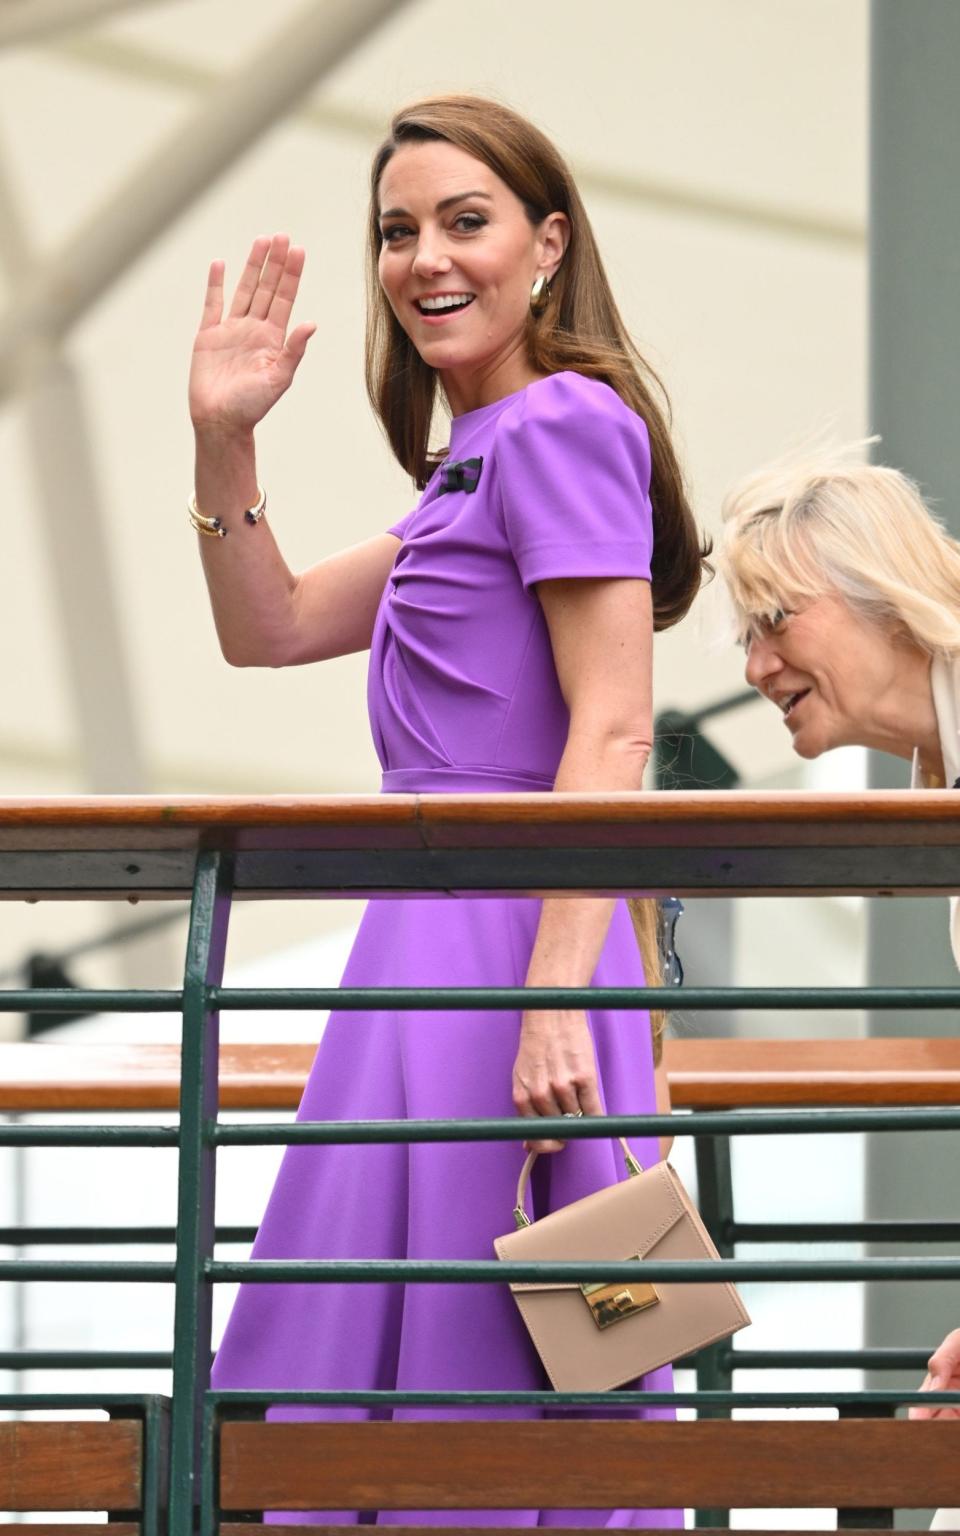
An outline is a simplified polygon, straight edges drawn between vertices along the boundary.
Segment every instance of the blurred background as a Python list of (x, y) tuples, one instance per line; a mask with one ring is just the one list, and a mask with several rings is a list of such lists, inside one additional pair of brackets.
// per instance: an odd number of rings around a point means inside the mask
[[(362, 381), (364, 244), (368, 165), (394, 107), (422, 94), (459, 89), (499, 97), (535, 119), (572, 161), (628, 328), (665, 381), (698, 518), (715, 533), (723, 489), (738, 476), (817, 431), (858, 440), (878, 418), (868, 405), (868, 100), (872, 17), (864, 0), (558, 0), (463, 7), (421, 0), (5, 0), (0, 9), (0, 474), (2, 481), (0, 795), (373, 793), (380, 779), (366, 724), (363, 656), (283, 672), (232, 670), (220, 658), (186, 509), (193, 462), (185, 377), (209, 259), (224, 256), (231, 285), (254, 236), (284, 229), (308, 250), (298, 315), (319, 325), (294, 387), (258, 432), (260, 474), (279, 541), (294, 569), (389, 526), (417, 499), (371, 418)], [(680, 939), (689, 980), (857, 985), (868, 977), (868, 921), (860, 900), (691, 902)], [(27, 977), (95, 986), (180, 984), (186, 913), (147, 904), (128, 912), (68, 902), (2, 906), (0, 974), (8, 987)], [(358, 916), (349, 903), (238, 903), (231, 922), (228, 983), (335, 984)], [(755, 789), (865, 787), (869, 764), (857, 750), (802, 765), (776, 712), (746, 702), (705, 722), (717, 781)], [(863, 1146), (823, 1146), (823, 1177), (796, 1179), (797, 1147), (767, 1141), (764, 1174), (738, 1163), (738, 1210), (746, 1220), (776, 1217), (786, 1178), (792, 1216), (857, 1217), (866, 1207)], [(742, 663), (709, 588), (686, 623), (656, 641), (656, 707), (687, 716), (742, 690)], [(136, 1310), (98, 1286), (97, 1295), (19, 1296), (0, 1318), (11, 1343), (64, 1344), (82, 1315), (91, 1342), (162, 1347), (169, 1298), (140, 1293)], [(102, 1186), (125, 1187), (108, 1154), (6, 1153), (6, 1220), (77, 1221)], [(855, 1287), (836, 1287), (830, 1305), (785, 1316), (781, 1298), (752, 1296), (754, 1348), (785, 1341), (852, 1346), (862, 1338), (863, 1298)], [(256, 1220), (272, 1176), (271, 1154), (233, 1152), (221, 1185), (221, 1221)], [(680, 1031), (864, 1033), (868, 1019), (844, 1015), (680, 1019)], [(165, 1154), (143, 1153), (130, 1210), (172, 1220), (173, 1168)], [(73, 1039), (175, 1039), (178, 1022), (152, 1017), (61, 1025)], [(316, 1038), (322, 1020), (234, 1015), (225, 1028), (231, 1038)], [(922, 0), (908, 9), (934, 71), (950, 5)], [(926, 904), (931, 966), (943, 965), (945, 912)], [(23, 1038), (29, 1021), (0, 1015), (0, 1037)], [(879, 0), (888, 31), (897, 25), (897, 0)]]
[[(227, 0), (6, 0), (0, 11), (0, 459), (4, 487), (3, 686), (0, 690), (0, 794), (374, 792), (380, 779), (366, 724), (363, 656), (281, 673), (229, 669), (219, 655), (185, 506), (193, 468), (185, 379), (209, 258), (222, 255), (235, 279), (254, 234), (287, 229), (309, 254), (298, 313), (319, 327), (295, 386), (259, 431), (260, 468), (277, 534), (294, 569), (386, 527), (417, 499), (371, 418), (362, 383), (363, 267), (368, 165), (394, 107), (427, 91), (468, 90), (504, 98), (552, 134), (574, 165), (628, 327), (665, 380), (699, 518), (714, 529), (722, 490), (735, 477), (824, 424), (850, 439), (866, 428), (866, 0), (829, 0), (603, 0), (588, 16), (575, 0), (543, 6), (491, 0), (469, 20), (436, 0), (372, 4), (279, 0), (267, 7)], [(740, 687), (742, 657), (717, 630), (710, 593), (690, 620), (657, 643), (657, 707), (697, 707)], [(775, 714), (751, 706), (711, 723), (711, 735), (750, 785), (804, 782)], [(72, 906), (4, 911), (0, 966), (90, 932), (101, 918)], [(232, 954), (259, 955), (343, 916), (313, 905), (236, 912)], [(83, 976), (129, 964), (159, 984), (179, 967), (178, 948), (156, 938), (119, 956), (88, 957)]]

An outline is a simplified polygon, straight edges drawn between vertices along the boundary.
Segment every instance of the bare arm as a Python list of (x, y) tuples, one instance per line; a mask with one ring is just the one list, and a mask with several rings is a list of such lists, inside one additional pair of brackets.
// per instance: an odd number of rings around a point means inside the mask
[(298, 577), (289, 571), (266, 518), (251, 527), (242, 516), (258, 499), (254, 428), (291, 384), (314, 329), (308, 322), (288, 331), (305, 255), (284, 236), (255, 240), (228, 311), (224, 313), (223, 262), (211, 264), (200, 327), (195, 341), (190, 378), (190, 409), (196, 437), (195, 483), (197, 508), (204, 517), (219, 519), (226, 537), (197, 536), (223, 656), (234, 665), (279, 666), (324, 659), (368, 648), (377, 606), (397, 551), (397, 540), (386, 533), (329, 558)]
[[(254, 527), (245, 525), (235, 509), (252, 506), (257, 494), (237, 489), (230, 500), (233, 514), (226, 513), (226, 486), (243, 484), (244, 458), (239, 446), (222, 440), (197, 451), (198, 506), (221, 505), (225, 510), (207, 515), (231, 516), (231, 533), (224, 539), (197, 536), (220, 646), (226, 660), (236, 666), (284, 666), (323, 660), (369, 648), (377, 608), (399, 547), (398, 538), (385, 533), (330, 556), (302, 574), (294, 575), (286, 564), (266, 517)], [(214, 481), (223, 499), (220, 503), (212, 491), (205, 503), (199, 488)]]
[[(578, 580), (542, 582), (538, 590), (548, 626), (560, 685), (571, 714), (568, 738), (555, 781), (555, 790), (639, 790), (652, 741), (652, 614), (649, 585), (641, 580)], [(601, 1112), (593, 1047), (585, 1015), (577, 1010), (525, 1013), (514, 1075), (514, 1102), (521, 1115)], [(600, 956), (613, 911), (613, 900), (594, 898), (553, 898), (545, 900), (527, 976), (528, 986), (581, 986), (589, 984)], [(561, 1143), (538, 1143), (545, 1150), (556, 1150)]]

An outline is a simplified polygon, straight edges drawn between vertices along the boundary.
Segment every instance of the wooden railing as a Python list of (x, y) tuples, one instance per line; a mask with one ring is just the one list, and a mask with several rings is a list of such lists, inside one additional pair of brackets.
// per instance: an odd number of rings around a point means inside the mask
[[(275, 1508), (438, 1509), (485, 1507), (611, 1507), (697, 1505), (701, 1510), (817, 1504), (844, 1509), (843, 1524), (883, 1525), (882, 1510), (959, 1500), (960, 1424), (874, 1420), (909, 1393), (824, 1394), (848, 1415), (840, 1422), (636, 1422), (303, 1424), (255, 1422), (267, 1395), (208, 1394), (209, 1334), (203, 1295), (245, 1266), (218, 1264), (213, 1257), (213, 1170), (216, 1145), (260, 1132), (215, 1124), (216, 1010), (267, 1005), (270, 995), (222, 988), (222, 954), (229, 900), (294, 895), (565, 891), (686, 894), (947, 893), (960, 884), (960, 800), (950, 795), (766, 796), (734, 794), (329, 799), (0, 802), (0, 897), (32, 899), (194, 898), (184, 987), (167, 992), (7, 992), (3, 1006), (41, 1012), (73, 1007), (183, 1011), (185, 1048), (36, 1045), (0, 1046), (0, 1108), (17, 1115), (93, 1107), (106, 1112), (180, 1108), (180, 1128), (113, 1126), (109, 1138), (180, 1144), (181, 1184), (171, 1466), (164, 1474), (166, 1405), (127, 1399), (104, 1429), (104, 1456), (67, 1456), (63, 1465), (104, 1470), (132, 1444), (129, 1412), (140, 1414), (140, 1483), (82, 1496), (75, 1477), (43, 1479), (48, 1436), (65, 1449), (79, 1397), (59, 1392), (42, 1401), (63, 1410), (64, 1422), (36, 1437), (34, 1424), (0, 1425), (0, 1508), (17, 1508), (43, 1490), (44, 1508), (108, 1508), (154, 1536), (167, 1520), (175, 1536), (188, 1536), (198, 1504), (204, 1534), (217, 1528), (220, 1512)], [(630, 1131), (694, 1133), (703, 1156), (727, 1147), (730, 1132), (755, 1134), (776, 1124), (811, 1133), (821, 1129), (960, 1127), (960, 1046), (957, 1041), (675, 1041), (667, 1056), (676, 1118), (626, 1117)], [(956, 1007), (960, 990), (909, 987), (868, 991), (685, 989), (682, 995), (612, 989), (622, 1006), (743, 1007)], [(306, 1047), (225, 1047), (219, 1065), (221, 1108), (276, 1109), (294, 1105), (313, 1052)], [(845, 1260), (845, 1279), (960, 1274), (956, 1260)], [(0, 1128), (0, 1144), (93, 1143), (97, 1129), (38, 1126), (31, 1120)], [(363, 998), (331, 989), (303, 989), (280, 996), (283, 1007), (362, 1006)], [(714, 1202), (706, 1215), (732, 1253), (738, 1222)], [(734, 1262), (730, 1273), (783, 1278), (790, 1265)], [(583, 1006), (587, 991), (543, 990), (523, 999)], [(717, 1391), (686, 1395), (712, 1414), (735, 1399)], [(517, 1007), (516, 992), (489, 988), (483, 1006)], [(44, 1279), (78, 1277), (79, 1267), (66, 1260), (44, 1269)], [(300, 1126), (297, 1139), (327, 1140), (338, 1128)], [(844, 1265), (811, 1261), (791, 1269), (826, 1276)], [(121, 1278), (124, 1265), (91, 1264), (91, 1278)], [(484, 1132), (518, 1139), (516, 1123), (489, 1122)], [(612, 1121), (578, 1125), (576, 1135), (608, 1134)], [(442, 1134), (462, 1140), (473, 1128), (451, 1122)], [(0, 1275), (15, 1279), (18, 1261), (5, 1261)], [(261, 1138), (288, 1140), (288, 1126)], [(19, 1273), (43, 1269), (33, 1258)]]

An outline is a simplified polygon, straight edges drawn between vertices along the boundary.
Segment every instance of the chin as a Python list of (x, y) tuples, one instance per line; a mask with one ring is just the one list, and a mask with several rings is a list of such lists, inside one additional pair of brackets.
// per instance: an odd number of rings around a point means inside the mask
[(427, 366), (438, 372), (445, 371), (469, 369), (477, 366), (477, 360), (458, 346), (438, 340), (435, 344), (418, 345), (414, 343), (421, 358)]
[(836, 748), (843, 743), (834, 740), (819, 738), (811, 731), (807, 732), (800, 730), (797, 735), (793, 738), (792, 747), (795, 754), (805, 760), (813, 760)]

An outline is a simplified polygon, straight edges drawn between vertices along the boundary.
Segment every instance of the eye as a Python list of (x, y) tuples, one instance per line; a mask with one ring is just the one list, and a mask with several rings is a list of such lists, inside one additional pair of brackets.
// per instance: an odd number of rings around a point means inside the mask
[(471, 234), (477, 232), (487, 224), (488, 220), (481, 214), (474, 212), (465, 212), (460, 214), (455, 218), (453, 227), (461, 233)]
[(381, 237), (384, 244), (396, 244), (402, 239), (411, 236), (413, 232), (409, 226), (396, 225), (392, 225), (381, 230)]

